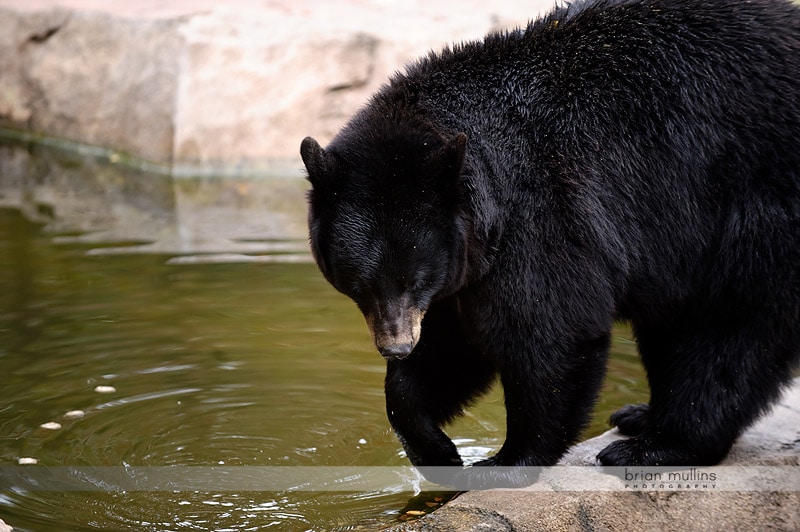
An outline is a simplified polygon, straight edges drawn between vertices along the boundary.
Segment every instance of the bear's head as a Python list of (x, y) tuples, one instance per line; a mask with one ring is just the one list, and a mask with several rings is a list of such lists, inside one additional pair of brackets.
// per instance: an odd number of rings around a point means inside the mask
[(351, 135), (345, 130), (325, 150), (310, 136), (302, 141), (301, 152), (312, 188), (309, 193), (309, 230), (312, 252), (324, 276), (335, 288), (355, 301), (365, 317), (376, 348), (386, 359), (399, 359), (410, 355), (420, 338), (423, 316), (432, 302), (455, 291), (463, 281), (466, 256), (466, 222), (460, 208), (460, 179), (467, 135), (458, 134), (448, 139), (426, 134), (396, 135)]

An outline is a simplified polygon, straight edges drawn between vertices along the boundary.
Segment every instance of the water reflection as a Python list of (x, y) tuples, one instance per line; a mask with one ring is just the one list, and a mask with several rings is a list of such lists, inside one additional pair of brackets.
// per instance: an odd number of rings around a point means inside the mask
[(238, 178), (173, 178), (167, 175), (153, 174), (53, 147), (0, 141), (0, 206), (17, 208), (28, 220), (43, 226), (45, 232), (55, 235), (54, 242), (64, 244), (74, 243), (97, 245), (92, 253), (138, 252), (190, 254), (223, 253), (228, 255), (226, 263), (237, 254), (299, 254), (307, 261), (304, 193), (307, 183), (300, 177)]
[[(309, 259), (304, 238), (303, 180), (169, 180), (37, 148), (0, 146), (0, 196), (7, 209), (0, 209), (0, 379), (4, 400), (0, 407), (0, 466), (16, 465), (21, 458), (30, 458), (45, 466), (119, 466), (220, 465), (232, 466), (407, 465), (385, 417), (382, 387), (385, 365), (373, 349), (362, 319), (353, 304), (328, 286)], [(438, 506), (448, 494), (396, 492), (389, 490), (364, 493), (159, 492), (95, 493), (10, 491), (0, 494), (0, 516), (17, 530), (315, 530), (359, 527), (369, 530)], [(463, 454), (478, 460), (499, 447), (505, 435), (501, 392), (496, 389), (449, 429)], [(591, 433), (603, 431), (609, 411), (621, 403), (642, 400), (644, 387), (633, 347), (622, 328), (616, 340), (614, 366)], [(41, 426), (58, 422), (58, 430)]]

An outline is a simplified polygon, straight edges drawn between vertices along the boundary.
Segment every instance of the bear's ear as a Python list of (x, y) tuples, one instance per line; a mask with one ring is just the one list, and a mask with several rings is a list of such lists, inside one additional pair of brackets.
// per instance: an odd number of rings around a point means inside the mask
[(438, 163), (440, 164), (445, 172), (454, 177), (460, 175), (463, 168), (467, 136), (465, 133), (462, 132), (457, 134), (449, 140), (432, 155), (438, 159)]
[(465, 153), (467, 138), (467, 134), (461, 132), (456, 135), (448, 142), (448, 146), (451, 153), (451, 163), (457, 174), (460, 174), (463, 168)]
[(303, 161), (306, 167), (312, 185), (316, 185), (322, 177), (331, 171), (330, 164), (330, 157), (324, 150), (316, 140), (311, 137), (307, 137), (301, 142), (300, 153)]

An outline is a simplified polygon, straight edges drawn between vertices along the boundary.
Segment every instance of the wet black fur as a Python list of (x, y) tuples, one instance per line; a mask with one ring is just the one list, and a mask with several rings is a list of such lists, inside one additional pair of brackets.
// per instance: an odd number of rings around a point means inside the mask
[[(313, 251), (328, 280), (364, 308), (392, 294), (407, 293), (426, 311), (420, 342), (408, 359), (388, 361), (386, 396), (388, 416), (414, 465), (461, 465), (456, 448), (441, 428), (501, 376), (507, 409), (507, 437), (500, 451), (481, 465), (553, 465), (585, 427), (604, 375), (611, 328), (615, 319), (631, 320), (652, 391), (649, 406), (627, 407), (611, 419), (633, 438), (612, 444), (598, 455), (605, 465), (704, 465), (721, 461), (738, 435), (775, 401), (800, 355), (800, 11), (781, 0), (619, 0), (581, 2), (556, 10), (522, 30), (494, 35), (426, 57), (392, 79), (322, 152), (306, 140), (302, 150), (312, 184), (309, 219)], [(467, 136), (463, 158), (456, 147), (459, 132)], [(473, 474), (492, 478), (491, 468), (471, 468)]]

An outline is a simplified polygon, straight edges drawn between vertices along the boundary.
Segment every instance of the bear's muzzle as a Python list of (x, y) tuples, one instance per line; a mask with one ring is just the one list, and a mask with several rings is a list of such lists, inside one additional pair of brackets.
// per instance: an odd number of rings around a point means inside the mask
[(402, 359), (411, 354), (419, 339), (424, 311), (408, 304), (402, 298), (378, 303), (372, 311), (365, 313), (367, 324), (374, 343), (377, 349), (383, 357), (389, 360)]

